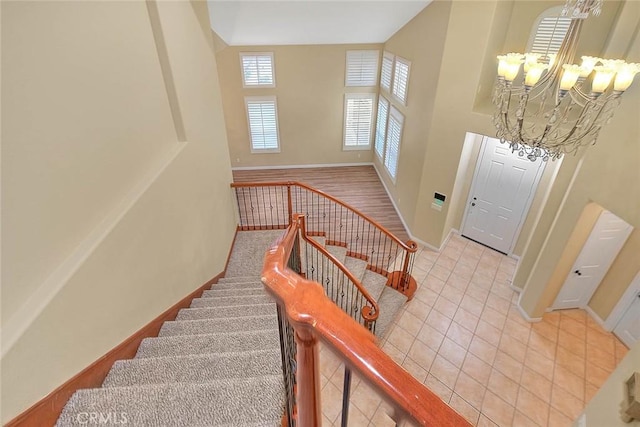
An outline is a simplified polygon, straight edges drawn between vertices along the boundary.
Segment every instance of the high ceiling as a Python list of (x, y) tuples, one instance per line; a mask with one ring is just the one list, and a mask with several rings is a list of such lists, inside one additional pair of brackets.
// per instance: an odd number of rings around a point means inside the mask
[(374, 0), (340, 1), (310, 0), (260, 1), (229, 0), (208, 0), (210, 19), (212, 28), (228, 45), (286, 45), (319, 44), (383, 43), (429, 4), (431, 0), (414, 0), (378, 1)]

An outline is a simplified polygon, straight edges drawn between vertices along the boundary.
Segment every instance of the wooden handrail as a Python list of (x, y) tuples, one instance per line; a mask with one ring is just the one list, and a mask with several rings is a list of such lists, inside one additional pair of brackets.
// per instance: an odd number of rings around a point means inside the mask
[(314, 247), (333, 263), (356, 287), (370, 305), (373, 310), (373, 314), (370, 310), (364, 310), (368, 307), (365, 306), (361, 314), (367, 323), (374, 322), (379, 316), (379, 308), (378, 304), (355, 276), (332, 254), (314, 240), (309, 238), (306, 233), (304, 216), (297, 216), (300, 222), (301, 234), (302, 239)]
[(363, 380), (376, 389), (393, 405), (395, 412), (392, 416), (397, 423), (409, 418), (423, 426), (446, 427), (467, 427), (472, 425), (397, 364), (376, 345), (374, 336), (364, 329), (326, 297), (320, 284), (306, 280), (286, 267), (298, 229), (297, 218), (294, 214), (294, 222), (267, 252), (262, 273), (262, 280), (267, 290), (284, 309), (289, 322), (295, 330), (297, 342), (305, 345), (298, 348), (297, 371), (297, 406), (298, 426), (307, 427), (319, 425), (319, 395), (317, 351), (314, 347), (315, 340), (319, 339), (336, 353), (350, 369), (355, 369)]
[[(314, 188), (303, 183), (295, 181), (278, 181), (274, 182), (253, 182), (231, 183), (232, 188), (260, 187), (293, 186), (297, 186), (322, 196), (338, 204), (351, 211), (373, 225), (409, 253), (415, 253), (418, 247), (417, 243), (411, 240), (404, 242), (394, 235), (378, 222), (371, 218), (367, 215), (334, 197), (320, 190)], [(291, 204), (291, 199), (289, 199), (289, 207)]]

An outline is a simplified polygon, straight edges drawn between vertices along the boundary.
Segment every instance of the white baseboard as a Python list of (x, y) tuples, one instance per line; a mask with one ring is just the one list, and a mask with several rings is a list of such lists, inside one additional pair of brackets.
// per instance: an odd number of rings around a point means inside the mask
[(543, 320), (542, 317), (533, 318), (528, 315), (525, 310), (521, 307), (520, 302), (520, 298), (521, 298), (523, 294), (521, 293), (517, 303), (516, 305), (517, 309), (520, 314), (527, 322), (534, 323), (540, 322)]
[(587, 306), (584, 307), (584, 310), (591, 316), (594, 321), (600, 325), (603, 329), (607, 330), (605, 323), (605, 322), (591, 307), (587, 305)]
[(371, 166), (375, 165), (371, 162), (362, 162), (358, 163), (341, 163), (319, 164), (292, 165), (261, 166), (234, 167), (231, 167), (232, 171), (253, 170), (262, 170), (285, 169), (293, 169), (316, 168), (341, 167), (366, 166)]
[(515, 286), (511, 283), (510, 285), (509, 283), (509, 288), (515, 292), (517, 292), (519, 294), (524, 290), (520, 288)]
[[(412, 233), (410, 228), (403, 217), (391, 193), (376, 164), (374, 162), (373, 165), (374, 169), (378, 175), (379, 179), (383, 186), (386, 192), (388, 197), (392, 204), (405, 229), (409, 235), (410, 239), (423, 246), (427, 248), (436, 252), (440, 252), (444, 244), (439, 247), (435, 247), (435, 246), (424, 241), (417, 237)], [(446, 243), (451, 233), (452, 229), (447, 237)]]

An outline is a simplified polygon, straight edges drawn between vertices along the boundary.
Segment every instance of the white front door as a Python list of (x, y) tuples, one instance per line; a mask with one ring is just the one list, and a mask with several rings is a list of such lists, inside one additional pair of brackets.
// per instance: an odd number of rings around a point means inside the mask
[(552, 307), (554, 309), (580, 308), (586, 306), (631, 232), (633, 228), (623, 220), (608, 211), (603, 211), (576, 260)]
[(533, 162), (512, 152), (507, 144), (501, 144), (497, 138), (484, 137), (473, 180), (462, 230), (462, 234), (467, 237), (504, 253), (510, 252), (526, 215), (544, 167), (542, 160)]
[(637, 342), (640, 341), (640, 293), (638, 293), (631, 304), (626, 311), (622, 318), (613, 331), (620, 339), (624, 344), (630, 348)]

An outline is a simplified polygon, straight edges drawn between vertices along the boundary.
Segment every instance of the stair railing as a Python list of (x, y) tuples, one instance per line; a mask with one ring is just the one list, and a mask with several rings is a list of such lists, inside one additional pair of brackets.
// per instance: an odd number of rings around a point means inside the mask
[(307, 279), (321, 284), (327, 297), (352, 318), (373, 333), (375, 333), (375, 324), (380, 312), (378, 304), (361, 283), (336, 257), (307, 235), (306, 228), (306, 221), (303, 215), (297, 216), (301, 239), (304, 243), (300, 250), (301, 266), (300, 271), (294, 270)]
[(299, 275), (301, 268), (300, 237), (300, 217), (294, 214), (291, 226), (272, 246), (266, 254), (262, 277), (266, 289), (275, 299), (277, 304), (283, 353), (283, 369), (287, 391), (286, 413), (284, 419), (289, 427), (314, 427), (322, 424), (318, 344), (321, 342), (340, 358), (345, 365), (345, 380), (343, 389), (342, 426), (348, 425), (349, 401), (351, 372), (355, 371), (359, 377), (378, 392), (393, 407), (393, 413), (388, 414), (398, 425), (408, 421), (425, 426), (454, 427), (471, 426), (468, 422), (396, 363), (378, 347), (373, 336), (327, 298), (321, 285)]
[(292, 223), (293, 213), (304, 213), (306, 217), (307, 234), (312, 235), (324, 236), (327, 244), (347, 247), (347, 255), (366, 261), (368, 269), (387, 277), (387, 285), (403, 293), (411, 300), (417, 286), (411, 275), (417, 244), (410, 240), (404, 243), (380, 224), (363, 213), (332, 196), (302, 183), (290, 181), (291, 182), (231, 183), (237, 202), (239, 226), (239, 230), (260, 230), (285, 229)]

